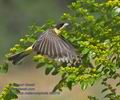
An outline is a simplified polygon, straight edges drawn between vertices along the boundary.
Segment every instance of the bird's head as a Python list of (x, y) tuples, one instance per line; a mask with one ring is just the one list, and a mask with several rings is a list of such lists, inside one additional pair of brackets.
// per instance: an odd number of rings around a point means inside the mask
[(62, 29), (64, 29), (67, 25), (68, 27), (69, 23), (60, 23), (56, 25), (54, 29), (54, 30), (58, 35), (60, 33)]

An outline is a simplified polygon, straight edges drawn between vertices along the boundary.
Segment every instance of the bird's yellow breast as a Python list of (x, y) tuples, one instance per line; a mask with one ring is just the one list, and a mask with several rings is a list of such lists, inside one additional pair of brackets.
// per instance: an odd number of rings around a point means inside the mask
[(56, 28), (53, 29), (56, 34), (59, 35), (61, 31)]

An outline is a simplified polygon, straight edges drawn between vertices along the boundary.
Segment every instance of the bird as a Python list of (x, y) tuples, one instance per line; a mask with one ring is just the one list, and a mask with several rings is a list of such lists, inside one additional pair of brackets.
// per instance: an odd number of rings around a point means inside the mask
[(60, 23), (55, 25), (55, 27), (47, 29), (47, 30), (40, 34), (40, 35), (36, 41), (32, 44), (33, 45), (29, 47), (23, 51), (19, 53), (13, 55), (9, 57), (8, 56), (8, 60), (12, 62), (14, 65), (18, 64), (21, 60), (27, 56), (32, 52), (36, 52), (36, 54), (39, 54), (43, 56), (47, 56), (47, 57), (52, 59), (58, 62), (65, 63), (68, 65), (66, 66), (78, 66), (80, 65), (82, 60), (81, 59), (80, 53), (79, 55), (78, 53), (74, 46), (69, 42), (61, 35), (60, 34), (63, 29), (70, 24), (66, 22), (62, 22)]

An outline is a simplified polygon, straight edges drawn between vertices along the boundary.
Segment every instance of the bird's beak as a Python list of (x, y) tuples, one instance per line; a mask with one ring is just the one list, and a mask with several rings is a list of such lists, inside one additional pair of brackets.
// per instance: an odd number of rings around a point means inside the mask
[(60, 29), (61, 30), (65, 28), (65, 27), (69, 25), (69, 23), (65, 23)]
[(66, 23), (62, 26), (65, 27), (69, 25), (69, 23)]

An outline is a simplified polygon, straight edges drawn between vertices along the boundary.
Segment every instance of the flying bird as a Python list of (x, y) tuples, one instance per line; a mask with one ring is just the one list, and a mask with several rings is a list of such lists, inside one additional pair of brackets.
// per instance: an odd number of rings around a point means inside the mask
[(59, 23), (61, 24), (57, 24), (54, 28), (47, 29), (45, 32), (41, 33), (39, 37), (32, 46), (29, 47), (23, 51), (17, 54), (13, 55), (9, 57), (8, 58), (9, 61), (12, 61), (13, 64), (18, 64), (21, 60), (32, 52), (36, 52), (36, 53), (44, 56), (48, 56), (47, 57), (59, 62), (64, 63), (65, 63), (69, 66), (79, 66), (81, 63), (81, 57), (73, 46), (74, 45), (72, 45), (60, 35), (62, 29), (63, 29), (70, 24), (66, 23)]

